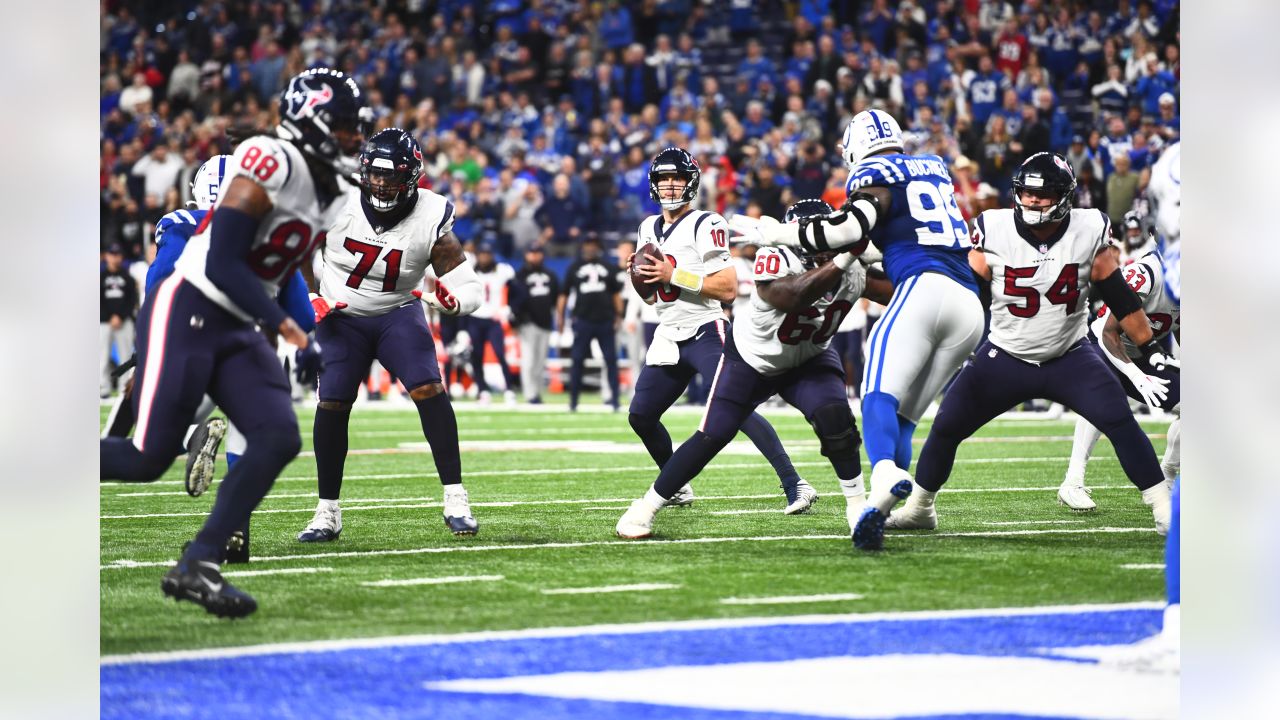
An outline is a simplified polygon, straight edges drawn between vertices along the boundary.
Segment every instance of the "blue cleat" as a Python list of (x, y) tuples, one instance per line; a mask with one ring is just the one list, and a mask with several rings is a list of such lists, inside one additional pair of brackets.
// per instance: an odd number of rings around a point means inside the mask
[(909, 496), (912, 491), (912, 482), (906, 478), (896, 482), (888, 492), (879, 498), (874, 498), (862, 512), (852, 531), (852, 540), (856, 549), (874, 551), (883, 548), (885, 523), (894, 506)]

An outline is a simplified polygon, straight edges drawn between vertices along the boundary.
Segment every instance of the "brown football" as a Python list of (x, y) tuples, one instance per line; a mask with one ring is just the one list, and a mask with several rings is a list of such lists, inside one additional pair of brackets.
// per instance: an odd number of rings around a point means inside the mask
[(630, 271), (632, 284), (637, 293), (643, 298), (647, 299), (656, 293), (659, 284), (653, 283), (645, 283), (642, 276), (636, 273), (639, 267), (650, 265), (665, 261), (665, 256), (656, 244), (650, 242), (640, 247), (633, 259)]

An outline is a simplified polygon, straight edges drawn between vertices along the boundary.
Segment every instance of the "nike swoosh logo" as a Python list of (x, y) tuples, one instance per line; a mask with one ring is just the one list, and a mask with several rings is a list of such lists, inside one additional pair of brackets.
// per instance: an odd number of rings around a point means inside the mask
[(703, 332), (697, 333), (694, 338), (695, 341), (699, 340), (702, 336), (706, 334), (704, 330)]
[(200, 581), (214, 593), (220, 592), (223, 586), (223, 582), (213, 583), (206, 578), (202, 576), (199, 576)]

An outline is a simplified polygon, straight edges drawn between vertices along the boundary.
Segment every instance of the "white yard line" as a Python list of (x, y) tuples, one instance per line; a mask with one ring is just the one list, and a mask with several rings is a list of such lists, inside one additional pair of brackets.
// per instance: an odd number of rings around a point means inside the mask
[(722, 598), (719, 603), (727, 605), (759, 605), (792, 604), (856, 600), (864, 599), (863, 594), (851, 593), (835, 593), (833, 594), (801, 595), (797, 596), (753, 597), (740, 598), (736, 597)]
[(709, 515), (737, 515), (760, 514), (775, 514), (783, 512), (779, 507), (774, 509), (751, 509), (735, 510), (711, 511)]
[(675, 589), (682, 587), (682, 585), (665, 583), (644, 583), (637, 584), (591, 587), (563, 588), (552, 588), (539, 590), (542, 594), (547, 595), (608, 594), (606, 593), (640, 592)]
[(1042, 615), (1073, 615), (1102, 612), (1164, 609), (1165, 603), (1161, 600), (1129, 603), (975, 609), (856, 613), (767, 617), (729, 618), (523, 629), (519, 630), (483, 631), (457, 634), (427, 634), (351, 639), (262, 644), (246, 646), (110, 655), (100, 658), (100, 665), (114, 665), (236, 658), (270, 655), (449, 644), (471, 642), (562, 638), (601, 635), (623, 635), (662, 632), (682, 632), (734, 628), (930, 620), (941, 620)]
[(1138, 563), (1134, 564), (1123, 564), (1118, 567), (1128, 570), (1164, 570), (1166, 566), (1164, 563)]
[(311, 574), (325, 572), (332, 572), (334, 568), (324, 567), (306, 567), (302, 568), (282, 568), (263, 570), (244, 570), (238, 571), (234, 570), (221, 573), (225, 577), (245, 577), (275, 575), (296, 574)]
[(993, 521), (980, 523), (987, 526), (1002, 526), (1025, 525), (1045, 525), (1068, 524), (1080, 524), (1086, 522), (1085, 520), (1026, 520), (1024, 521)]
[[(784, 542), (849, 540), (848, 534), (830, 535), (809, 535), (710, 537), (669, 540), (650, 540), (640, 541), (614, 540), (497, 545), (480, 545), (466, 544), (432, 547), (359, 551), (341, 551), (275, 556), (262, 556), (252, 559), (256, 563), (318, 560), (323, 559), (453, 553), (460, 552), (513, 551), (598, 547), (661, 548), (670, 545), (727, 543), (732, 542)], [(1155, 528), (1098, 527), (1094, 528), (954, 532), (950, 533), (892, 533), (892, 540), (968, 537), (990, 537), (1044, 535), (1076, 535), (1156, 532)], [(118, 559), (99, 566), (102, 570), (171, 566), (173, 561), (141, 561), (129, 559)]]
[(360, 586), (380, 588), (448, 584), (471, 582), (494, 582), (504, 580), (504, 575), (479, 575), (477, 576), (448, 576), (428, 578), (394, 579), (386, 579), (377, 581), (361, 582)]

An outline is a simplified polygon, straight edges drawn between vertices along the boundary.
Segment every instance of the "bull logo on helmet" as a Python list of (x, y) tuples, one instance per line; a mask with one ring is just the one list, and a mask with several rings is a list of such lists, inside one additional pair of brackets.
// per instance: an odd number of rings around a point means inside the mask
[(332, 88), (327, 85), (321, 85), (319, 89), (310, 87), (304, 82), (299, 82), (297, 88), (289, 92), (287, 98), (289, 102), (289, 116), (294, 119), (299, 119), (310, 109), (327, 103), (333, 99), (334, 95)]

